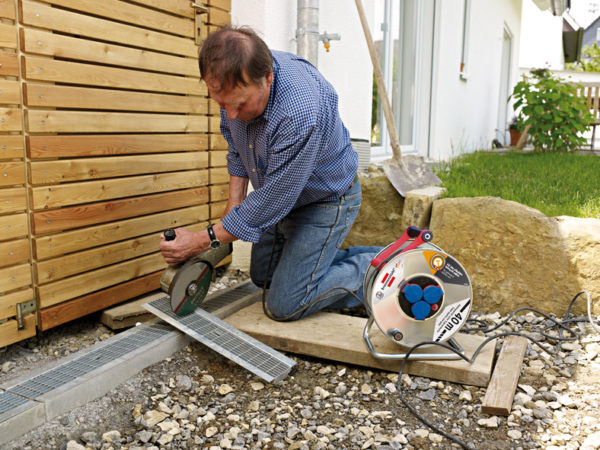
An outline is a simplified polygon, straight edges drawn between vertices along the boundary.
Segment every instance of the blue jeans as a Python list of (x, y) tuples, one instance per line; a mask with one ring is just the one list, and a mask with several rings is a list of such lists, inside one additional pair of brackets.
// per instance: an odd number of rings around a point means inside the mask
[[(294, 210), (279, 223), (276, 237), (273, 228), (263, 234), (259, 242), (252, 246), (250, 274), (252, 281), (260, 287), (265, 287), (265, 275), (268, 280), (266, 284), (270, 288), (267, 300), (267, 305), (271, 313), (279, 318), (287, 317), (318, 297), (323, 296), (320, 300), (292, 318), (299, 319), (326, 307), (339, 309), (357, 306), (361, 303), (353, 296), (339, 289), (329, 290), (341, 286), (355, 293), (364, 304), (362, 288), (364, 275), (372, 259), (383, 248), (379, 247), (351, 247), (343, 250), (339, 250), (357, 215), (361, 201), (361, 189), (359, 180), (355, 182), (337, 201), (315, 203), (303, 206)], [(266, 273), (273, 248), (273, 252), (270, 274)], [(276, 239), (274, 250), (272, 243)]]

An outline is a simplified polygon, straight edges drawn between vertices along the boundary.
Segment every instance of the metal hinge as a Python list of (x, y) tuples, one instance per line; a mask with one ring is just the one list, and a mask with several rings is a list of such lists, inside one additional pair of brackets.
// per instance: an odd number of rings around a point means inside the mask
[(29, 313), (35, 312), (37, 308), (36, 307), (36, 303), (35, 299), (33, 299), (28, 301), (16, 304), (16, 316), (18, 328), (20, 330), (24, 328), (24, 316)]
[(201, 33), (202, 28), (203, 24), (201, 19), (203, 14), (208, 14), (209, 10), (208, 7), (191, 1), (190, 6), (195, 9), (195, 41), (196, 45), (200, 46), (202, 44)]

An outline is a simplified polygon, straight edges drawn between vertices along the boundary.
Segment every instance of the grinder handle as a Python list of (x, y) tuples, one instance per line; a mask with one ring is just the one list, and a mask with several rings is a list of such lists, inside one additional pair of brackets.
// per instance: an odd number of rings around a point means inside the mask
[(176, 235), (175, 230), (170, 228), (170, 229), (165, 230), (163, 234), (165, 238), (167, 241), (171, 241), (175, 239), (176, 237)]

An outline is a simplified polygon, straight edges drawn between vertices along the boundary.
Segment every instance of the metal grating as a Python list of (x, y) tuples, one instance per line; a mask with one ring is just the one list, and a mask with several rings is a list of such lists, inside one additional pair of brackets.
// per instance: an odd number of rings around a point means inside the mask
[(130, 333), (124, 335), (98, 348), (48, 370), (30, 379), (9, 388), (4, 392), (0, 392), (0, 415), (28, 401), (33, 400), (99, 368), (104, 365), (137, 349), (171, 332), (170, 328), (160, 324), (156, 324), (151, 326), (136, 328)]
[(232, 289), (221, 292), (217, 292), (208, 296), (201, 306), (205, 310), (211, 313), (235, 301), (239, 300), (260, 290), (256, 285), (249, 281), (239, 285)]
[(293, 360), (276, 351), (211, 314), (201, 308), (196, 309), (193, 313), (182, 317), (176, 316), (171, 309), (169, 296), (142, 305), (146, 309), (200, 342), (269, 382), (278, 381), (284, 378), (295, 364)]

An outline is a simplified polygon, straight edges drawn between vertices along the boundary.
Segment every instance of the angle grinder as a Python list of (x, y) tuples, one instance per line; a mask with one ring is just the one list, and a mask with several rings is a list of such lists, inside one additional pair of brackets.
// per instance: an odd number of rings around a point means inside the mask
[[(230, 243), (199, 254), (180, 264), (166, 268), (160, 280), (161, 289), (169, 295), (172, 311), (179, 316), (184, 316), (191, 313), (202, 304), (208, 292), (210, 284), (214, 277), (216, 265), (232, 252), (232, 244)], [(168, 229), (163, 234), (166, 240), (170, 241), (176, 239), (176, 232), (172, 229)]]
[[(364, 278), (364, 295), (370, 315), (363, 337), (371, 353), (376, 357), (392, 359), (401, 358), (403, 354), (382, 354), (375, 352), (369, 340), (368, 329), (374, 321), (385, 336), (401, 346), (409, 347), (428, 341), (441, 343), (448, 340), (461, 328), (468, 318), (472, 303), (472, 290), (470, 281), (466, 271), (458, 261), (431, 242), (433, 235), (430, 230), (423, 230), (410, 226), (397, 241), (387, 246), (373, 258)], [(453, 354), (447, 357), (436, 359), (446, 359), (457, 356)]]

